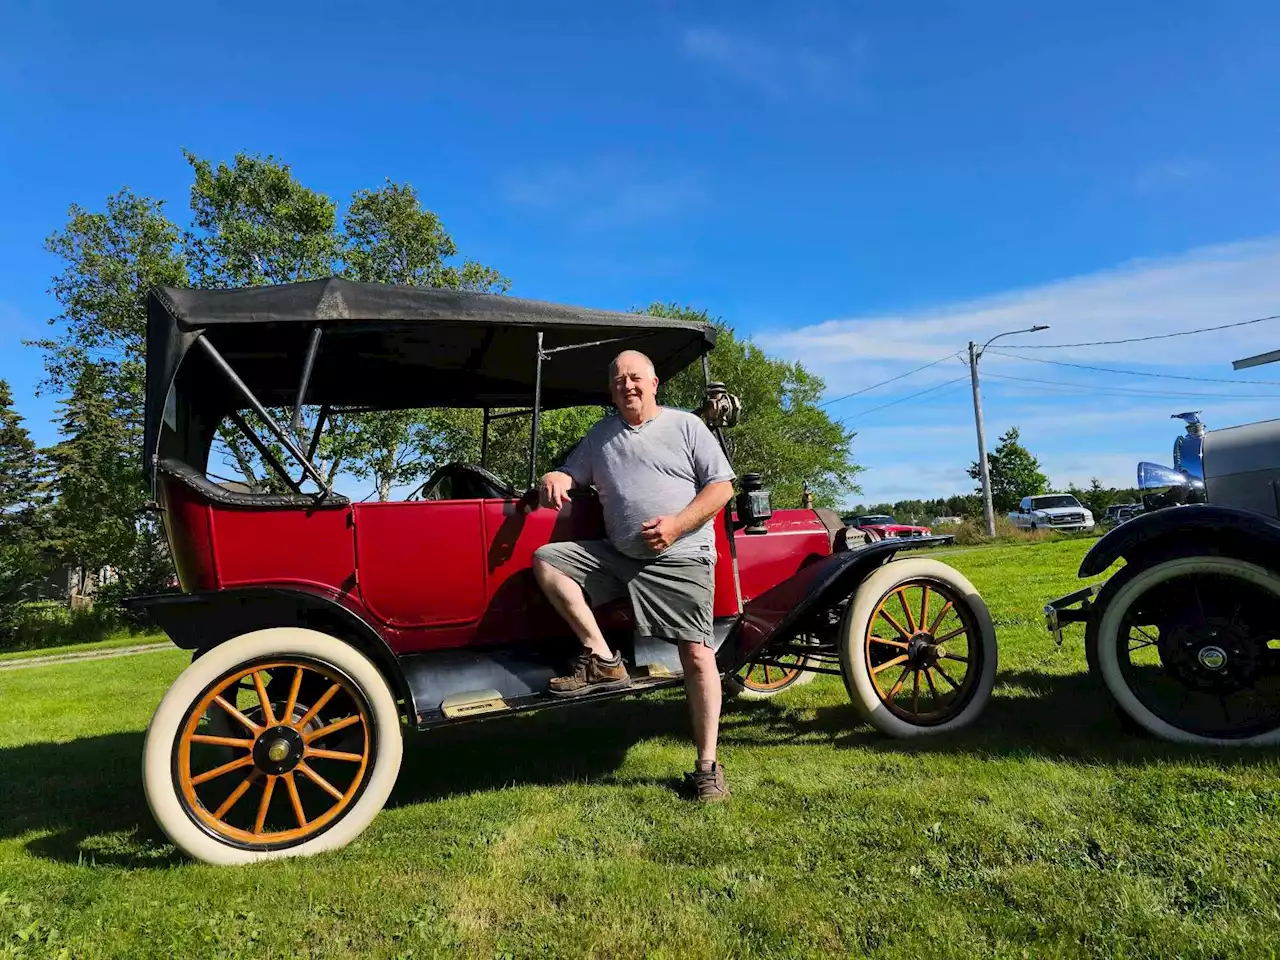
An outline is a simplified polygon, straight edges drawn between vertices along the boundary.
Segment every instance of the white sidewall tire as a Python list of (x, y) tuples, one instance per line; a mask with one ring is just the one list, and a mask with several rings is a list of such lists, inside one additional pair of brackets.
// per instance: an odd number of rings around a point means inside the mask
[(1280, 597), (1280, 578), (1261, 566), (1226, 556), (1207, 555), (1180, 558), (1156, 564), (1138, 573), (1121, 587), (1106, 605), (1099, 618), (1095, 655), (1104, 684), (1119, 708), (1136, 723), (1154, 736), (1173, 742), (1205, 746), (1269, 746), (1280, 743), (1280, 728), (1247, 738), (1221, 738), (1207, 737), (1183, 730), (1163, 720), (1142, 703), (1125, 681), (1120, 665), (1116, 642), (1118, 629), (1125, 613), (1140, 594), (1174, 577), (1196, 574), (1228, 575), (1243, 580)]
[[(860, 715), (883, 734), (902, 739), (943, 734), (968, 726), (980, 713), (991, 695), (997, 668), (997, 646), (994, 626), (984, 601), (970, 582), (956, 570), (938, 561), (925, 557), (890, 561), (866, 579), (858, 588), (842, 622), (839, 647), (842, 675), (851, 701)], [(863, 644), (867, 629), (881, 599), (899, 584), (916, 579), (927, 579), (942, 583), (959, 595), (967, 605), (979, 634), (970, 644), (981, 644), (983, 664), (970, 700), (959, 714), (946, 722), (934, 725), (916, 725), (894, 715), (882, 702), (866, 667)]]
[[(326, 634), (302, 628), (268, 628), (239, 636), (207, 651), (183, 671), (167, 691), (148, 725), (143, 752), (143, 783), (148, 805), (158, 825), (174, 844), (193, 859), (216, 865), (235, 865), (280, 858), (306, 856), (343, 847), (359, 835), (383, 807), (395, 783), (403, 756), (399, 711), (391, 690), (375, 665), (351, 645)], [(299, 655), (332, 665), (350, 678), (367, 698), (376, 735), (368, 782), (354, 804), (339, 819), (313, 839), (279, 850), (246, 850), (220, 841), (197, 825), (185, 811), (172, 774), (172, 752), (181, 722), (203, 691), (220, 676), (251, 660)]]

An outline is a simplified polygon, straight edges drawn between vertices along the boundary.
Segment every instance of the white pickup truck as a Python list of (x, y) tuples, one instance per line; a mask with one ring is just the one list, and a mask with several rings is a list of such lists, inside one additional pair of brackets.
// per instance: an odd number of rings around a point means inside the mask
[(1017, 510), (1009, 514), (1010, 521), (1018, 528), (1032, 530), (1046, 529), (1067, 530), (1092, 530), (1095, 523), (1092, 513), (1070, 494), (1047, 494), (1022, 498)]

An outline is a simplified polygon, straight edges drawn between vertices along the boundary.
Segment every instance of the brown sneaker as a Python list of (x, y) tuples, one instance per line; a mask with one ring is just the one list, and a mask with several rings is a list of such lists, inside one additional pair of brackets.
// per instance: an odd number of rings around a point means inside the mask
[(696, 763), (694, 771), (685, 775), (685, 782), (690, 791), (700, 802), (709, 803), (723, 802), (729, 799), (730, 793), (726, 780), (723, 766), (717, 762), (711, 762), (709, 766), (702, 761)]
[(585, 650), (575, 659), (572, 672), (568, 675), (553, 678), (549, 683), (548, 694), (559, 697), (571, 697), (626, 688), (632, 683), (625, 664), (620, 653), (616, 654), (612, 660), (607, 660)]

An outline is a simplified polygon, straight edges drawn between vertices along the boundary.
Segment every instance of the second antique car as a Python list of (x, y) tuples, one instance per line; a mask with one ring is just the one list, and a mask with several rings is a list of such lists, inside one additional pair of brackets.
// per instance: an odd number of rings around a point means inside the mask
[(879, 538), (932, 536), (932, 531), (930, 527), (912, 524), (899, 523), (893, 516), (885, 514), (872, 514), (870, 515), (851, 515), (843, 518), (845, 525), (870, 533)]
[[(707, 394), (699, 412), (728, 451), (726, 433), (745, 412), (725, 386), (709, 380), (717, 330), (712, 325), (463, 292), (328, 280), (226, 291), (159, 288), (149, 296), (144, 460), (182, 591), (134, 599), (193, 660), (164, 695), (147, 729), (143, 762), (144, 792), (157, 823), (178, 847), (200, 861), (229, 864), (336, 849), (358, 836), (385, 803), (400, 769), (403, 726), (425, 729), (664, 690), (682, 683), (676, 647), (632, 633), (632, 612), (625, 602), (598, 611), (602, 628), (627, 660), (632, 685), (567, 701), (547, 695), (547, 684), (580, 648), (538, 589), (530, 570), (533, 551), (549, 541), (604, 536), (599, 499), (587, 489), (559, 511), (536, 508), (540, 416), (545, 409), (608, 404), (606, 366), (623, 349), (643, 350), (662, 380), (701, 362)], [(986, 605), (967, 579), (934, 558), (897, 559), (898, 551), (942, 542), (926, 536), (861, 542), (828, 510), (775, 508), (760, 476), (740, 476), (740, 494), (716, 519), (715, 648), (728, 687), (767, 695), (815, 672), (840, 675), (859, 714), (889, 736), (909, 737), (950, 731), (973, 721), (990, 695), (996, 668), (996, 637)], [(367, 412), (433, 407), (483, 410), (479, 462), (442, 465), (405, 501), (353, 502), (334, 490), (315, 460), (328, 424)], [(528, 420), (528, 473), (515, 482), (488, 470), (489, 424), (510, 416)], [(272, 489), (220, 480), (211, 471), (210, 447), (231, 431), (273, 471)]]
[(1144, 511), (1115, 527), (1093, 546), (1079, 567), (1080, 577), (1095, 577), (1123, 559), (1125, 565), (1111, 578), (1050, 602), (1044, 609), (1048, 628), (1061, 644), (1063, 624), (1085, 622), (1085, 649), (1090, 671), (1101, 681), (1121, 712), (1140, 727), (1162, 739), (1200, 745), (1275, 745), (1280, 737), (1280, 420), (1207, 431), (1195, 411), (1173, 416), (1186, 422), (1185, 433), (1175, 440), (1172, 467), (1142, 461), (1137, 468), (1138, 487), (1143, 490)]

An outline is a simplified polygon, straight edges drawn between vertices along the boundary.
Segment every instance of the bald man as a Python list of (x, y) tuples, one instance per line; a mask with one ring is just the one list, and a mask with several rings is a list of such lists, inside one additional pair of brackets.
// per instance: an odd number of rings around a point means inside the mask
[(722, 688), (712, 643), (715, 548), (712, 520), (732, 497), (734, 473), (718, 442), (700, 417), (657, 405), (658, 379), (649, 357), (633, 350), (619, 354), (609, 368), (610, 393), (620, 415), (596, 423), (561, 468), (542, 477), (539, 493), (541, 505), (559, 510), (573, 488), (594, 486), (601, 501), (608, 540), (551, 543), (535, 551), (533, 569), (541, 588), (584, 646), (570, 674), (552, 680), (548, 692), (562, 698), (627, 687), (631, 682), (622, 655), (611, 650), (600, 630), (591, 608), (627, 594), (632, 599), (637, 635), (658, 637), (678, 645), (697, 752), (694, 772), (685, 777), (699, 800), (713, 802), (727, 799), (729, 792), (716, 750)]

